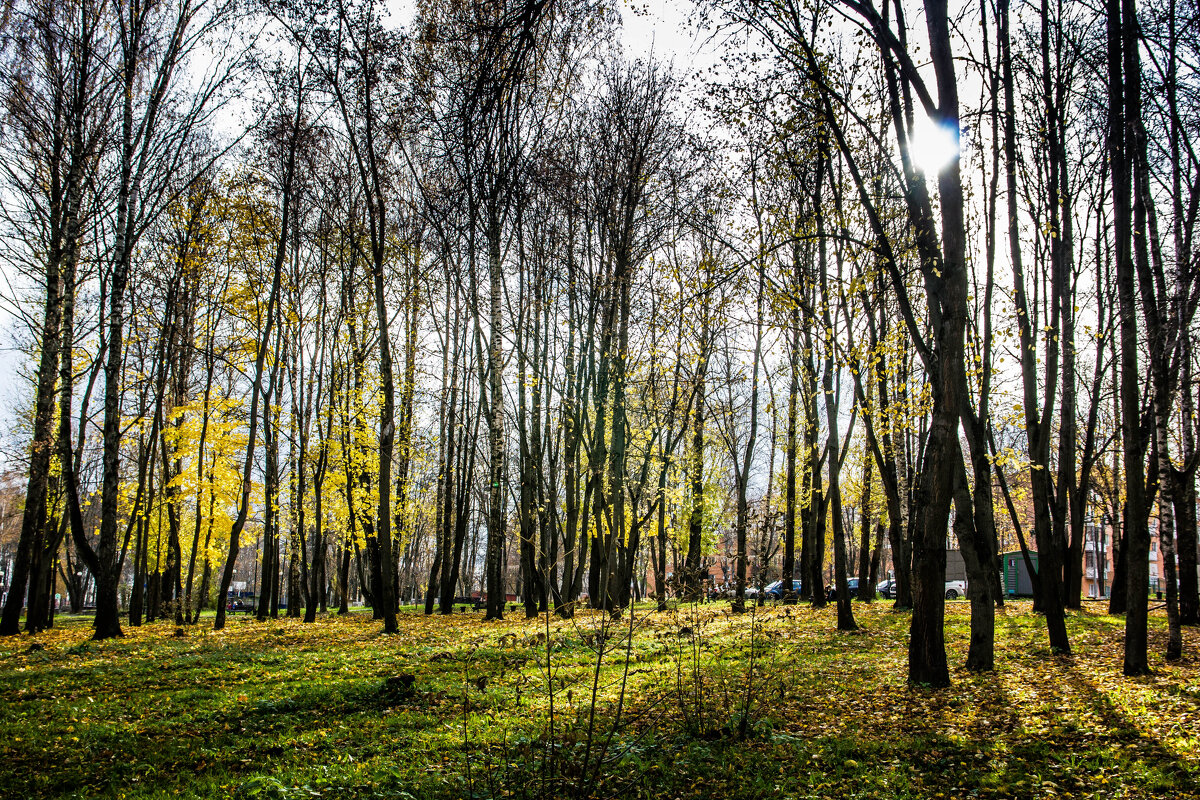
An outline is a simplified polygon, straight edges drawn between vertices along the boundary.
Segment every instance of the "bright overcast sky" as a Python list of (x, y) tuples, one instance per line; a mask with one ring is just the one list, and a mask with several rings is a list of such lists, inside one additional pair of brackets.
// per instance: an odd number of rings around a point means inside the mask
[(637, 2), (633, 0), (620, 0), (620, 8), (623, 24), (622, 38), (627, 54), (634, 57), (643, 57), (653, 52), (656, 57), (664, 61), (674, 60), (680, 69), (687, 68), (700, 43), (687, 21), (688, 12), (691, 4), (685, 0), (657, 0), (653, 2)]

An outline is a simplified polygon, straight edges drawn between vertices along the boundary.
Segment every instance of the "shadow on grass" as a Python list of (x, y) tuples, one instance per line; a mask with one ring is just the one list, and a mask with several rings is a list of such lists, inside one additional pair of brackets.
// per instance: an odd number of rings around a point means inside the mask
[[(1183, 759), (1160, 740), (1147, 734), (1119, 708), (1108, 693), (1097, 687), (1090, 678), (1072, 666), (1064, 670), (1066, 682), (1107, 729), (1107, 738), (1114, 750), (1120, 750), (1123, 760), (1132, 768), (1143, 774), (1151, 786), (1146, 787), (1178, 792), (1175, 796), (1196, 796), (1200, 791), (1196, 767)], [(1192, 705), (1196, 705), (1195, 698), (1188, 698)]]

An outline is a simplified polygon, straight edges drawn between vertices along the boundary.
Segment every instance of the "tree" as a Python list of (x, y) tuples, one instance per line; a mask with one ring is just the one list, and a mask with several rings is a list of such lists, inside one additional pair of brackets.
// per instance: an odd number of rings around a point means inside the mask
[[(28, 265), (41, 274), (44, 299), (39, 335), (40, 351), (26, 500), (9, 589), (0, 624), (0, 635), (16, 634), (32, 566), (34, 574), (29, 595), (33, 609), (39, 576), (34, 559), (47, 565), (41, 572), (50, 575), (48, 553), (56, 560), (60, 538), (48, 510), (52, 460), (58, 450), (53, 416), (56, 388), (66, 403), (61, 415), (69, 423), (72, 407), (69, 385), (73, 377), (71, 352), (75, 336), (73, 305), (83, 232), (97, 209), (87, 196), (86, 186), (95, 175), (106, 140), (105, 129), (113, 108), (113, 84), (103, 76), (102, 64), (113, 42), (102, 28), (104, 10), (85, 2), (63, 8), (44, 4), (18, 7), (4, 42), (10, 65), (4, 82), (5, 114), (11, 132), (6, 138), (5, 179), (18, 205), (5, 204), (4, 219), (18, 230), (30, 253), (44, 253), (41, 263)], [(13, 253), (15, 264), (24, 260), (20, 253)], [(60, 388), (55, 386), (61, 375), (67, 375)]]

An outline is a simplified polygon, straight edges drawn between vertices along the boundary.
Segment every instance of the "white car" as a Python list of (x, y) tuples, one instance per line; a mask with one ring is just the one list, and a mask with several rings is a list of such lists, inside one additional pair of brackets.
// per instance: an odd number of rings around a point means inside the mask
[(957, 599), (960, 597), (965, 597), (967, 592), (966, 586), (966, 582), (961, 580), (945, 581), (945, 598), (951, 600)]
[[(957, 580), (946, 581), (944, 585), (945, 598), (951, 600), (966, 596), (967, 590), (965, 581)], [(876, 587), (877, 592), (886, 599), (894, 599), (896, 590), (894, 578), (880, 583)]]

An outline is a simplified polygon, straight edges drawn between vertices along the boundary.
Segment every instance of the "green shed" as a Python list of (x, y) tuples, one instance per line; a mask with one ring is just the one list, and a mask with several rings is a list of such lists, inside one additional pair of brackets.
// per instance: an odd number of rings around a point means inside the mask
[[(1001, 553), (1002, 572), (1005, 595), (1011, 597), (1031, 597), (1033, 593), (1032, 582), (1021, 550)], [(1029, 555), (1035, 571), (1038, 569), (1038, 554), (1031, 550)]]

